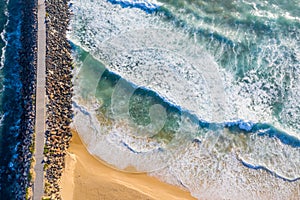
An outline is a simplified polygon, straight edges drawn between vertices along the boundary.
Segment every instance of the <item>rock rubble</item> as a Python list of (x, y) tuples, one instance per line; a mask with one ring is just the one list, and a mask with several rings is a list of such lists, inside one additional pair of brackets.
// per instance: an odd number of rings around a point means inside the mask
[(46, 124), (47, 126), (45, 148), (44, 150), (45, 160), (44, 166), (45, 170), (45, 195), (53, 199), (61, 199), (60, 190), (60, 180), (65, 164), (64, 160), (66, 153), (72, 134), (69, 126), (71, 122), (72, 114), (72, 70), (71, 47), (67, 39), (66, 34), (68, 28), (70, 13), (68, 7), (68, 1), (60, 0), (46, 0), (46, 31), (47, 35), (46, 66), (46, 84), (47, 106), (47, 115)]

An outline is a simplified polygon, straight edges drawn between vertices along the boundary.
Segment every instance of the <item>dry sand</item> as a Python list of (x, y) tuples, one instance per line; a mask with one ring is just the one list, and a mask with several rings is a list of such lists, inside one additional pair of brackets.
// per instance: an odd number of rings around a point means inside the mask
[(181, 189), (181, 188), (164, 183), (155, 178), (142, 173), (128, 173), (119, 171), (107, 166), (90, 154), (88, 152), (75, 131), (73, 135), (70, 148), (66, 157), (66, 167), (61, 182), (63, 200), (75, 199), (74, 200), (119, 200), (151, 200), (155, 199), (164, 200), (175, 200), (196, 199), (191, 197), (190, 193)]

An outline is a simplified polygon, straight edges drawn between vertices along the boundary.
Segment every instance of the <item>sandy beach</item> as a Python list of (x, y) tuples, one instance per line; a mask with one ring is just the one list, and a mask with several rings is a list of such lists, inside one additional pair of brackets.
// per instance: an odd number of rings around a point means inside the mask
[(97, 200), (101, 199), (102, 200), (107, 199), (112, 200), (116, 199), (121, 200), (137, 199), (146, 200), (152, 200), (156, 199), (163, 200), (173, 199), (172, 200), (194, 199), (189, 192), (182, 190), (181, 188), (164, 183), (155, 178), (143, 173), (129, 173), (118, 171), (107, 166), (88, 153), (80, 138), (77, 133), (73, 131), (73, 135), (70, 147), (68, 150), (66, 157), (66, 165), (62, 176), (61, 185), (61, 192), (63, 200), (74, 199)]

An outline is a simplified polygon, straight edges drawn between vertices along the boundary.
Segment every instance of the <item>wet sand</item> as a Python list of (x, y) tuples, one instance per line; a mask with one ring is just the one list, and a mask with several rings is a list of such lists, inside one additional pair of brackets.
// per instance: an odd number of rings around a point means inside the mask
[(155, 199), (164, 200), (181, 200), (196, 199), (191, 197), (190, 193), (181, 189), (181, 188), (164, 183), (153, 177), (151, 177), (144, 173), (128, 173), (119, 171), (109, 167), (98, 160), (93, 155), (89, 154), (77, 133), (72, 131), (73, 135), (70, 147), (67, 152), (65, 163), (66, 165), (62, 176), (61, 185), (61, 194), (63, 199), (68, 199), (103, 200), (128, 200), (132, 199), (143, 200), (151, 200)]

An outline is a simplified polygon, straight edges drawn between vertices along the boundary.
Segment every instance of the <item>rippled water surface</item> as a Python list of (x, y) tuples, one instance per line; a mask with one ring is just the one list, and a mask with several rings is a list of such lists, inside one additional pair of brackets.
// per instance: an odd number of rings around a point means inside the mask
[(69, 35), (70, 40), (73, 44), (75, 65), (74, 74), (74, 108), (75, 112), (74, 125), (87, 146), (90, 152), (118, 169), (128, 171), (134, 169), (147, 172), (163, 181), (180, 186), (190, 191), (194, 197), (206, 199), (235, 198), (252, 199), (298, 199), (300, 195), (300, 76), (300, 5), (298, 1), (158, 1), (134, 1), (76, 0), (70, 5), (74, 14)]
[(16, 181), (20, 175), (18, 170), (20, 162), (17, 160), (18, 156), (17, 150), (20, 143), (20, 125), (22, 113), (23, 111), (21, 106), (22, 100), (21, 92), (22, 88), (20, 59), (19, 54), (22, 47), (20, 39), (21, 35), (22, 12), (22, 6), (21, 1), (11, 0), (9, 1), (0, 1), (0, 32), (1, 36), (0, 41), (0, 114), (0, 199), (12, 199), (16, 197), (15, 194), (20, 187), (20, 183)]

